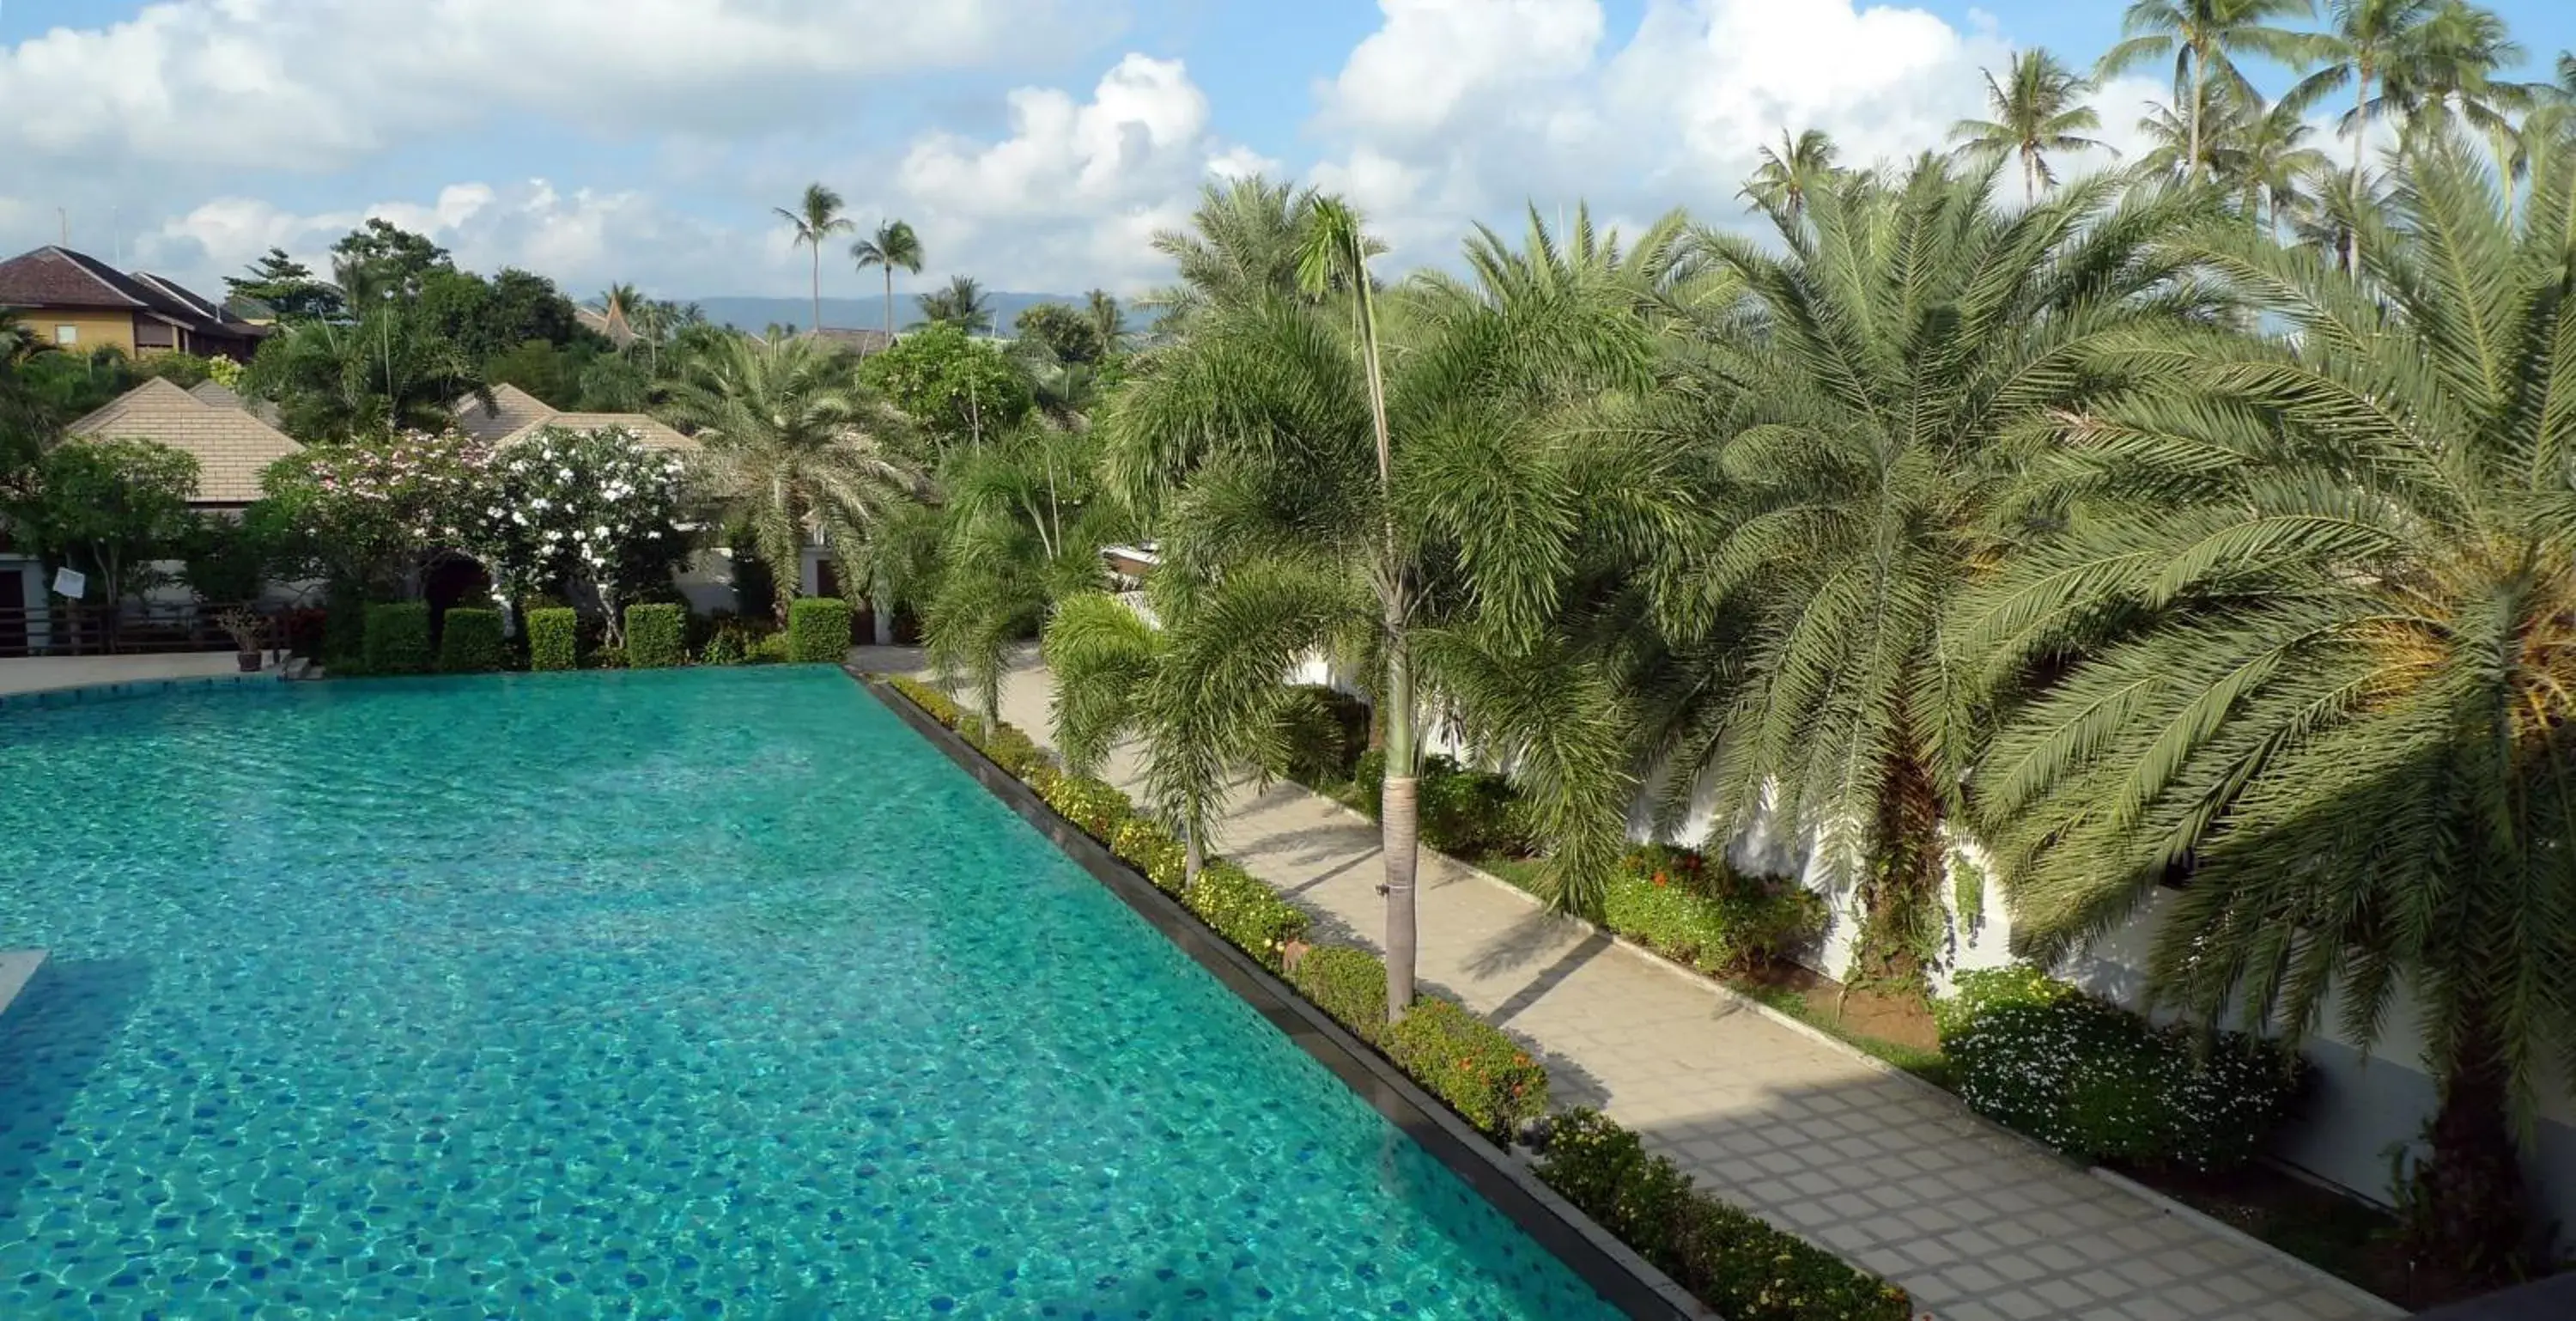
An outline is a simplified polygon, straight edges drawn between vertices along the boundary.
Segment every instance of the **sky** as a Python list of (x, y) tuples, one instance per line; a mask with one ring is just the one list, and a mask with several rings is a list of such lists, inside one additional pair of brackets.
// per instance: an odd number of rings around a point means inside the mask
[[(1149, 238), (1181, 223), (1207, 181), (1256, 172), (1343, 192), (1390, 243), (1389, 268), (1451, 261), (1474, 222), (1516, 228), (1531, 205), (1551, 218), (1585, 200), (1599, 221), (1632, 228), (1678, 205), (1713, 223), (1742, 223), (1737, 189), (1783, 128), (1826, 128), (1858, 162), (1938, 147), (1950, 122), (1983, 111), (1981, 71), (2034, 44), (2084, 66), (2116, 39), (2122, 0), (1924, 0), (1912, 6), (1841, 0), (530, 0), (0, 0), (0, 254), (55, 241), (211, 289), (273, 245), (321, 266), (328, 243), (371, 214), (429, 233), (472, 269), (522, 265), (585, 297), (621, 280), (661, 297), (804, 294), (810, 269), (771, 210), (825, 181), (864, 228), (898, 215), (919, 231), (929, 260), (917, 286), (968, 273), (999, 290), (1138, 292), (1169, 276)], [(2576, 2), (2500, 0), (2535, 75), (2576, 38)], [(2098, 92), (2106, 142), (2135, 151), (2141, 105), (2162, 91), (2144, 70)], [(836, 246), (825, 253), (825, 293), (860, 297), (881, 288)]]

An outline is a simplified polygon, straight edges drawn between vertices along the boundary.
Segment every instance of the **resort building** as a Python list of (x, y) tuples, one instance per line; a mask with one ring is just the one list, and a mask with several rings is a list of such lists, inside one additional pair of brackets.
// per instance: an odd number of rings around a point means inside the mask
[(0, 307), (11, 308), (47, 343), (68, 351), (84, 352), (112, 346), (134, 357), (169, 350), (246, 361), (266, 331), (169, 279), (147, 273), (124, 273), (93, 257), (55, 244), (0, 262)]

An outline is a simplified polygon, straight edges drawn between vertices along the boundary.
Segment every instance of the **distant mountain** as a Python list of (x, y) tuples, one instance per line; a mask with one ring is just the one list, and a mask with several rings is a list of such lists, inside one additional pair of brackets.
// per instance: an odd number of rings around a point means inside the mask
[[(719, 296), (696, 299), (712, 321), (756, 334), (773, 324), (790, 325), (805, 330), (812, 319), (812, 302), (805, 298)], [(885, 321), (882, 295), (874, 298), (827, 297), (821, 301), (824, 323), (831, 328), (881, 329)], [(1085, 304), (1085, 295), (989, 291), (985, 297), (994, 315), (994, 333), (1010, 337), (1018, 314), (1033, 304), (1054, 301), (1079, 307)], [(895, 317), (898, 330), (921, 323), (913, 291), (898, 289), (895, 299)]]

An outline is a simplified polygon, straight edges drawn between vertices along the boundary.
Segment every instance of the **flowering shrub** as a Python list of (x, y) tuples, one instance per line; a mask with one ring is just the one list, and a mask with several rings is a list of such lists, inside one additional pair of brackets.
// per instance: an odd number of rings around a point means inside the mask
[(2304, 1082), (2302, 1061), (2273, 1043), (2231, 1032), (2205, 1038), (2187, 1027), (2164, 1027), (2025, 968), (1962, 974), (1957, 995), (1935, 1005), (1936, 1020), (1961, 1098), (1982, 1114), (2079, 1157), (2212, 1172), (2239, 1166), (2259, 1155), (2294, 1103)]
[(1739, 1210), (1700, 1193), (1669, 1158), (1647, 1155), (1638, 1136), (1590, 1109), (1577, 1109), (1551, 1119), (1535, 1171), (1539, 1177), (1719, 1314), (1734, 1321), (1907, 1321), (1912, 1301), (1905, 1292)]
[(797, 598), (790, 603), (787, 633), (790, 661), (796, 663), (841, 663), (849, 651), (852, 634), (852, 612), (848, 603), (840, 598)]
[(685, 467), (679, 456), (647, 448), (631, 431), (614, 427), (579, 432), (547, 427), (489, 457), (481, 504), (463, 520), (462, 536), (493, 573), (496, 589), (506, 600), (533, 589), (576, 583), (595, 595), (612, 628), (611, 643), (624, 642), (614, 631), (625, 595), (668, 578), (688, 551), (676, 527)]
[(439, 669), (452, 673), (483, 672), (502, 669), (507, 657), (503, 636), (501, 616), (497, 611), (465, 608), (451, 608), (444, 616), (439, 655)]
[(1790, 880), (1742, 876), (1692, 850), (1652, 845), (1629, 851), (1606, 889), (1601, 920), (1611, 929), (1712, 975), (1738, 972), (1783, 958), (1822, 933), (1828, 911), (1821, 897)]
[(1106, 842), (1114, 839), (1118, 826), (1135, 814), (1132, 805), (1123, 793), (1113, 786), (1092, 777), (1068, 774), (1055, 777), (1041, 794), (1049, 806), (1096, 839)]
[(1218, 933), (1274, 970), (1279, 968), (1287, 943), (1304, 938), (1310, 922), (1309, 916), (1231, 861), (1212, 859), (1205, 862), (1197, 878), (1182, 897), (1185, 905)]
[(430, 640), (429, 606), (423, 601), (371, 605), (366, 608), (362, 663), (366, 672), (379, 675), (427, 673), (433, 661)]
[(626, 663), (631, 668), (667, 668), (684, 664), (687, 658), (685, 642), (686, 614), (681, 606), (669, 604), (638, 604), (626, 608)]
[(904, 676), (891, 676), (884, 681), (941, 724), (953, 728), (959, 723), (962, 713), (951, 698), (931, 685)]
[(482, 443), (460, 433), (403, 432), (351, 438), (342, 444), (309, 446), (270, 465), (262, 474), (262, 519), (293, 534), (324, 574), (343, 582), (361, 583), (400, 575), (442, 550), (471, 548), (478, 514), (491, 499), (490, 452)]
[(525, 615), (530, 650), (531, 668), (537, 670), (571, 670), (578, 666), (578, 615), (573, 609), (562, 607), (529, 609)]
[(1113, 854), (1133, 867), (1159, 889), (1177, 896), (1184, 891), (1186, 876), (1186, 846), (1168, 830), (1153, 820), (1140, 816), (1131, 818), (1118, 827), (1110, 843)]
[(1449, 1000), (1423, 996), (1385, 1033), (1386, 1049), (1391, 1058), (1483, 1132), (1507, 1141), (1523, 1121), (1544, 1114), (1548, 1107), (1548, 1083), (1544, 1068), (1506, 1034)]

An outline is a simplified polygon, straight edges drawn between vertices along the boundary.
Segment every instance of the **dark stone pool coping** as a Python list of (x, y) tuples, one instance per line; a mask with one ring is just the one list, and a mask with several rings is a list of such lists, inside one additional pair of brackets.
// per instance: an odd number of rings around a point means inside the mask
[(897, 691), (854, 665), (842, 668), (886, 707), (997, 797), (1391, 1122), (1415, 1140), (1615, 1306), (1641, 1321), (1713, 1317), (1714, 1313), (1563, 1198), (1375, 1051), (1296, 993), (1264, 966), (1207, 928), (1198, 918), (1044, 803), (1026, 784), (1009, 774)]

